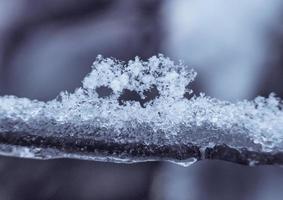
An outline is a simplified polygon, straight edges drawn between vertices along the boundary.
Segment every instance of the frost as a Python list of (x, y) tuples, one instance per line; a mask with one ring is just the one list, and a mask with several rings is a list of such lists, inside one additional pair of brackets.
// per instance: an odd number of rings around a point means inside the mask
[(182, 98), (186, 87), (195, 78), (196, 74), (193, 70), (187, 70), (187, 67), (181, 64), (175, 65), (173, 61), (160, 55), (159, 57), (153, 56), (146, 62), (141, 60), (137, 57), (126, 64), (110, 58), (104, 59), (100, 56), (98, 56), (92, 67), (92, 71), (83, 81), (83, 88), (87, 90), (90, 93), (97, 88), (104, 86), (110, 87), (113, 91), (115, 96), (122, 93), (123, 89), (127, 89), (136, 91), (143, 97), (144, 91), (150, 89), (153, 85), (156, 86), (161, 96), (169, 98)]
[[(215, 145), (224, 144), (237, 148), (244, 148), (254, 151), (261, 151), (266, 152), (283, 150), (283, 122), (282, 101), (273, 94), (266, 98), (258, 97), (253, 101), (244, 101), (233, 103), (218, 100), (201, 94), (192, 96), (189, 100), (184, 97), (184, 93), (192, 93), (189, 86), (196, 76), (196, 72), (181, 63), (177, 64), (162, 55), (152, 57), (147, 61), (142, 61), (137, 57), (127, 63), (109, 58), (98, 56), (93, 65), (91, 71), (82, 82), (83, 86), (72, 93), (63, 92), (55, 99), (46, 103), (13, 96), (5, 96), (0, 98), (0, 132), (7, 133), (30, 133), (40, 136), (46, 136), (61, 137), (68, 136), (76, 138), (82, 138), (93, 137), (97, 139), (124, 144), (132, 144), (139, 143), (145, 145), (155, 145), (159, 146), (172, 145), (197, 145), (204, 149)], [(122, 98), (126, 91), (137, 94), (140, 102)], [(135, 160), (118, 156), (109, 160), (131, 162)], [(111, 91), (106, 95), (101, 96), (98, 91), (100, 87)], [(157, 90), (156, 95), (149, 92)], [(155, 98), (148, 98), (151, 94)], [(96, 160), (103, 160), (103, 158), (96, 158)], [(67, 158), (69, 155), (60, 155)], [(61, 154), (57, 153), (53, 158)], [(140, 105), (142, 100), (144, 104)]]

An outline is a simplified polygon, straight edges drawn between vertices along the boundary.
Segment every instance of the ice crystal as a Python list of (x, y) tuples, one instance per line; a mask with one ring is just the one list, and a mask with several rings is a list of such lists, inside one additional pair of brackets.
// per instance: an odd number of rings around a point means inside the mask
[[(31, 131), (49, 134), (67, 135), (71, 136), (76, 134), (100, 137), (106, 137), (111, 140), (125, 143), (137, 140), (145, 144), (151, 144), (162, 145), (163, 142), (172, 143), (196, 144), (202, 147), (207, 147), (219, 144), (227, 144), (233, 147), (245, 148), (262, 151), (283, 150), (283, 120), (282, 101), (273, 94), (266, 98), (258, 97), (253, 101), (244, 101), (233, 103), (218, 100), (201, 94), (192, 96), (189, 100), (183, 94), (193, 92), (187, 88), (196, 76), (196, 72), (180, 62), (177, 64), (162, 55), (150, 57), (147, 61), (142, 61), (137, 57), (127, 63), (112, 59), (98, 56), (92, 66), (92, 70), (82, 82), (84, 84), (73, 93), (62, 92), (55, 100), (44, 102), (11, 96), (0, 97), (0, 132), (23, 132)], [(141, 101), (147, 99), (147, 93), (153, 88), (157, 88), (158, 94), (141, 105), (138, 101), (120, 99), (126, 91), (134, 92), (138, 95)], [(107, 89), (108, 94), (103, 96), (99, 95), (98, 88)], [(103, 135), (100, 130), (104, 130)]]

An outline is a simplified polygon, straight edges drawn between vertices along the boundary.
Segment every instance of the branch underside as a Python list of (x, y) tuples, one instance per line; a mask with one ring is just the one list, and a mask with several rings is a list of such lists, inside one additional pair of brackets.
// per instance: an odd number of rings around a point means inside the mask
[[(207, 159), (218, 160), (222, 160), (240, 164), (253, 166), (256, 165), (283, 165), (283, 152), (261, 152), (251, 151), (245, 148), (234, 148), (224, 144), (218, 144), (212, 147), (203, 147), (191, 144), (166, 144), (162, 145), (146, 144), (139, 142), (127, 142), (127, 143), (108, 141), (102, 139), (98, 139), (94, 137), (85, 137), (67, 136), (33, 135), (29, 133), (19, 132), (0, 132), (0, 154), (12, 156), (33, 158), (38, 159), (71, 158), (76, 158), (92, 160), (128, 163), (148, 161), (171, 161), (181, 163), (191, 159), (200, 160)], [(15, 148), (21, 150), (21, 148), (30, 149), (32, 153), (25, 154), (20, 152), (16, 153)]]

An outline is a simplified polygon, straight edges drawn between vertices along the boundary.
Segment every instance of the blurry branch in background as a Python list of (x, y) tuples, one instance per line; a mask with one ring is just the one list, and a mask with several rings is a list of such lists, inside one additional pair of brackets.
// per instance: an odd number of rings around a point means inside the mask
[[(133, 57), (137, 55), (141, 57), (146, 58), (160, 52), (161, 33), (159, 13), (161, 0), (147, 1), (115, 0), (83, 0), (78, 2), (73, 0), (67, 1), (45, 1), (16, 0), (14, 1), (0, 1), (0, 38), (2, 42), (0, 48), (0, 95), (11, 94), (18, 96), (47, 101), (56, 97), (59, 92), (64, 90), (73, 91), (87, 72), (94, 56), (101, 54), (125, 60)], [(31, 2), (36, 9), (30, 9)], [(62, 74), (69, 74), (63, 77)]]

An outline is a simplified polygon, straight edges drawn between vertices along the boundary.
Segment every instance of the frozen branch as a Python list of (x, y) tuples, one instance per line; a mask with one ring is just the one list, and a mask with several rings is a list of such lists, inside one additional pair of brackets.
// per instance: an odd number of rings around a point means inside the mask
[(43, 133), (34, 134), (28, 133), (7, 132), (5, 133), (0, 133), (0, 154), (4, 155), (21, 157), (26, 158), (44, 159), (67, 158), (85, 159), (90, 160), (129, 163), (149, 161), (170, 161), (184, 166), (188, 166), (198, 160), (209, 159), (223, 160), (246, 165), (260, 165), (264, 164), (271, 165), (283, 165), (283, 152), (272, 152), (250, 151), (248, 146), (245, 148), (230, 147), (224, 144), (218, 144), (211, 147), (203, 147), (184, 142), (176, 141), (166, 142), (165, 138), (158, 143), (151, 143), (145, 144), (144, 140), (131, 142), (132, 138), (123, 137), (125, 142), (97, 138), (93, 137), (77, 136), (61, 136), (57, 133), (53, 134), (51, 133), (47, 135)]
[(71, 158), (128, 163), (161, 160), (174, 162), (186, 166), (198, 160), (205, 159), (219, 159), (247, 165), (272, 164), (283, 165), (283, 116), (281, 100), (272, 95), (268, 98), (257, 97), (253, 102), (246, 101), (235, 103), (225, 102), (202, 95), (194, 96), (190, 99), (184, 98), (184, 94), (193, 92), (187, 89), (196, 74), (181, 63), (176, 65), (170, 60), (161, 55), (157, 57), (153, 57), (146, 61), (141, 61), (137, 58), (127, 64), (111, 59), (104, 59), (99, 56), (94, 63), (92, 71), (83, 81), (83, 87), (76, 90), (73, 94), (63, 93), (56, 99), (45, 103), (12, 96), (5, 96), (0, 98), (0, 154), (5, 155), (42, 159), (65, 158)]

